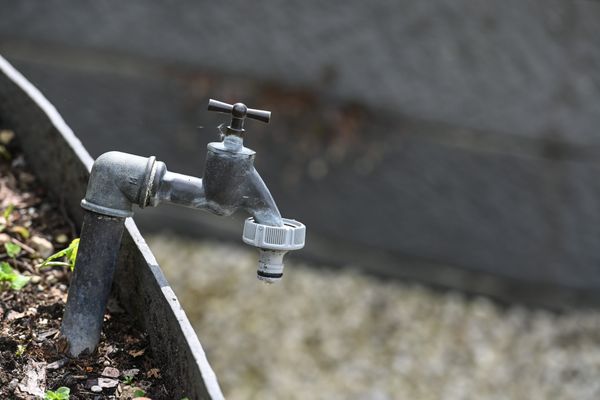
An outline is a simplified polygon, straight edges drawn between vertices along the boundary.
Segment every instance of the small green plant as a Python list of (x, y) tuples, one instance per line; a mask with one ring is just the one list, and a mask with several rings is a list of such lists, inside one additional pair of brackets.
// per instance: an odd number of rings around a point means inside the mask
[(20, 274), (16, 271), (6, 262), (0, 262), (0, 283), (4, 282), (8, 282), (12, 290), (21, 290), (29, 281), (31, 278)]
[(56, 391), (52, 391), (50, 390), (46, 391), (44, 396), (44, 400), (69, 400), (70, 394), (70, 389), (67, 387), (59, 387)]
[(4, 221), (4, 223), (0, 224), (0, 232), (4, 231), (8, 225), (9, 227), (11, 223), (10, 218), (10, 217), (14, 208), (14, 206), (11, 202), (4, 210), (2, 214)]
[(146, 395), (145, 391), (141, 389), (138, 389), (134, 391), (133, 396), (134, 398), (139, 397), (144, 397)]
[(134, 380), (134, 377), (131, 375), (125, 375), (123, 378), (123, 383), (127, 385), (132, 385)]
[(14, 209), (14, 203), (13, 205), (12, 203), (8, 205), (3, 212), (3, 217), (7, 224), (9, 223), (9, 220), (12, 213)]
[(4, 209), (2, 213), (3, 221), (0, 225), (0, 232), (2, 232), (8, 228), (10, 228), (10, 231), (18, 234), (25, 239), (28, 239), (30, 236), (30, 232), (26, 227), (17, 225), (13, 225), (12, 216), (15, 206), (11, 203)]
[(15, 353), (15, 354), (17, 357), (21, 357), (24, 353), (26, 349), (26, 346), (24, 345), (19, 344)]
[(12, 155), (4, 145), (0, 145), (0, 157), (4, 158), (5, 160), (9, 161), (12, 159)]
[(14, 258), (18, 256), (21, 251), (21, 246), (11, 242), (6, 242), (5, 244), (4, 242), (4, 247), (7, 254), (10, 258)]
[[(79, 242), (79, 238), (77, 238), (72, 241), (68, 247), (52, 255), (45, 260), (37, 266), (40, 268), (55, 266), (66, 266), (73, 270), (75, 266)], [(54, 261), (62, 258), (66, 258), (68, 262), (60, 261)]]

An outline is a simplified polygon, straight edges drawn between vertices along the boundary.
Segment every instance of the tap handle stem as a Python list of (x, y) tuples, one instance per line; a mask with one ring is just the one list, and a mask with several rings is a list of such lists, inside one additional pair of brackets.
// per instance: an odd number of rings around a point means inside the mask
[(230, 104), (212, 99), (210, 99), (208, 105), (208, 110), (232, 114), (232, 120), (229, 128), (236, 131), (243, 131), (244, 118), (251, 118), (265, 123), (269, 123), (271, 116), (271, 112), (269, 111), (248, 108), (245, 104), (241, 103)]
[(250, 118), (266, 123), (270, 123), (271, 113), (270, 111), (256, 109), (248, 108), (246, 114), (247, 117)]
[(223, 102), (212, 99), (210, 99), (208, 105), (208, 109), (209, 111), (213, 111), (227, 113), (231, 113), (232, 109), (233, 109), (233, 105)]

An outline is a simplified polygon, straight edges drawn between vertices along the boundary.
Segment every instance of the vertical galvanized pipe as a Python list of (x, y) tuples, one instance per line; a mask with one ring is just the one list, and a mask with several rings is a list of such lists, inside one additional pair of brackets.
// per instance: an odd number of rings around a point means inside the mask
[(116, 266), (124, 227), (124, 218), (108, 216), (89, 211), (85, 211), (75, 269), (69, 289), (67, 302), (61, 328), (62, 335), (66, 338), (69, 345), (68, 354), (75, 357), (86, 351), (90, 353), (94, 351), (99, 341), (105, 309), (107, 303)]

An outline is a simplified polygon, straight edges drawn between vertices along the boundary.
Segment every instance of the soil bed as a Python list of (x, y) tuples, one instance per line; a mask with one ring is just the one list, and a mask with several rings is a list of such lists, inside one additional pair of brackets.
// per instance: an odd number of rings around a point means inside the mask
[[(66, 247), (75, 236), (75, 228), (65, 216), (64, 210), (47, 198), (44, 191), (28, 169), (11, 132), (0, 128), (0, 263), (7, 263), (13, 271), (30, 279), (22, 289), (14, 289), (9, 282), (0, 280), (0, 399), (42, 399), (45, 392), (62, 386), (70, 388), (70, 399), (130, 399), (140, 395), (139, 389), (144, 391), (146, 397), (156, 400), (169, 399), (170, 389), (161, 378), (161, 371), (153, 361), (151, 352), (144, 334), (134, 329), (130, 323), (130, 318), (114, 300), (109, 305), (99, 348), (92, 356), (69, 359), (62, 352), (64, 348), (59, 332), (71, 272), (66, 267), (38, 268), (40, 262), (55, 251)], [(19, 249), (17, 256), (9, 254), (6, 243), (17, 245)]]

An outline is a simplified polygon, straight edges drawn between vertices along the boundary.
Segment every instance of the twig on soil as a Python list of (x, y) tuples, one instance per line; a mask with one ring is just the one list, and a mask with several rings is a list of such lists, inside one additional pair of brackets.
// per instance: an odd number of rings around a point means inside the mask
[(68, 363), (69, 359), (65, 357), (47, 365), (46, 368), (48, 370), (56, 370), (61, 368)]

